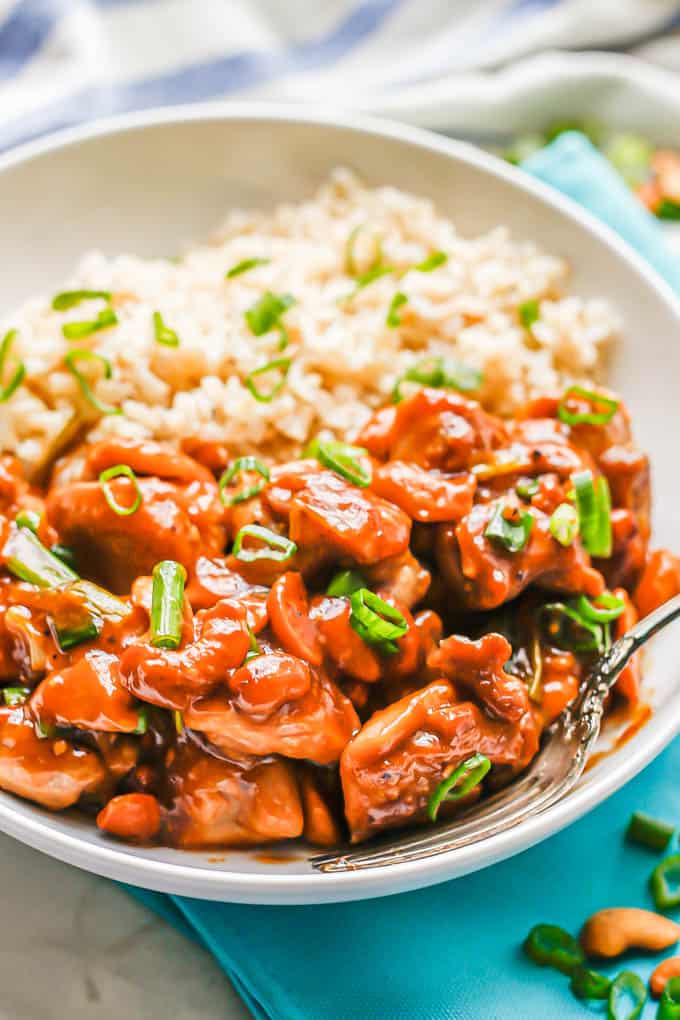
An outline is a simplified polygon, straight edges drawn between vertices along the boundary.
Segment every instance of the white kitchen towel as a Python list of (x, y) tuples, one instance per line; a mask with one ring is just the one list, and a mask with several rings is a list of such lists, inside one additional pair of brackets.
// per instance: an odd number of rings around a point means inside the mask
[(271, 98), (380, 110), (407, 117), (415, 94), (418, 111), (409, 118), (457, 130), (455, 93), (484, 69), (501, 67), (526, 55), (549, 49), (640, 49), (647, 57), (680, 67), (680, 2), (676, 0), (0, 0), (0, 149), (48, 131), (104, 115), (171, 104), (223, 98)]

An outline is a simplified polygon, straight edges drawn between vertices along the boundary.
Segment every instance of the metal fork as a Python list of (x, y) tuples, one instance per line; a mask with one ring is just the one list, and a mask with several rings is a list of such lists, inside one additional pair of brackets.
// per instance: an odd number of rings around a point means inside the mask
[(571, 790), (581, 776), (600, 730), (606, 696), (633, 655), (655, 634), (680, 616), (680, 595), (670, 600), (635, 625), (594, 663), (577, 699), (545, 733), (541, 749), (527, 770), (513, 783), (469, 810), (447, 825), (428, 830), (420, 829), (395, 839), (386, 837), (361, 849), (350, 849), (317, 856), (311, 859), (313, 867), (322, 872), (333, 873), (381, 867), (397, 863), (412, 862), (461, 848), (498, 834), (547, 809)]

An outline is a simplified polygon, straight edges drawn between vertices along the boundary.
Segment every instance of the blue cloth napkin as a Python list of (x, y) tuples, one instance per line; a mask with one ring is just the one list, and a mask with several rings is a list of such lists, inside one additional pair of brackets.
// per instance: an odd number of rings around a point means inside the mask
[[(680, 739), (624, 789), (567, 830), (512, 859), (465, 878), (420, 891), (365, 902), (305, 907), (271, 907), (218, 904), (137, 890), (129, 890), (189, 936), (203, 942), (227, 972), (257, 1020), (545, 1020), (551, 1018), (582, 1020), (592, 1009), (571, 996), (567, 977), (533, 965), (521, 954), (521, 942), (531, 926), (541, 921), (556, 923), (576, 933), (586, 916), (607, 905), (652, 906), (645, 880), (659, 858), (651, 852), (624, 843), (623, 835), (630, 813), (639, 808), (680, 823)], [(525, 168), (582, 203), (616, 229), (680, 290), (680, 274), (672, 258), (665, 250), (661, 228), (636, 202), (603, 158), (582, 136), (569, 134), (530, 159)], [(654, 959), (633, 957), (624, 964), (646, 978), (654, 967)], [(657, 1005), (648, 1003), (643, 1018), (654, 1017)], [(618, 967), (604, 967), (612, 975)]]

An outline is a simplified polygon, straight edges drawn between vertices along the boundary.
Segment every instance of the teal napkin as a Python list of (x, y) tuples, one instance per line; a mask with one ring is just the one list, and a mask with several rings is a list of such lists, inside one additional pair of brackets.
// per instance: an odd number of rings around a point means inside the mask
[[(626, 844), (623, 835), (630, 813), (639, 808), (680, 823), (680, 739), (637, 778), (581, 821), (529, 851), (468, 877), (416, 892), (356, 903), (303, 907), (271, 907), (218, 904), (133, 889), (129, 890), (185, 933), (203, 942), (230, 977), (257, 1020), (541, 1020), (583, 1018), (591, 1011), (602, 1016), (602, 1007), (588, 1007), (572, 997), (565, 976), (530, 964), (521, 953), (521, 942), (533, 924), (546, 920), (576, 932), (585, 918), (600, 907), (620, 905), (651, 907), (645, 880), (659, 858), (651, 852)], [(611, 168), (582, 135), (568, 134), (528, 160), (525, 168), (583, 204), (617, 230), (680, 290), (680, 271), (664, 246), (661, 228), (637, 203)], [(624, 964), (646, 978), (654, 967), (655, 959), (633, 957)], [(656, 1006), (648, 1003), (643, 1018), (654, 1017)]]

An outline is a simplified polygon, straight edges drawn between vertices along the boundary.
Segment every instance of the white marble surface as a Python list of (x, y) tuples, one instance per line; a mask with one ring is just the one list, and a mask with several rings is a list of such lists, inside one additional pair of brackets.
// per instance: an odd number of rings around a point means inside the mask
[(134, 1020), (246, 1020), (250, 1015), (212, 958), (110, 883), (50, 859), (0, 834), (0, 1020), (93, 1020), (120, 1020), (125, 1017)]

